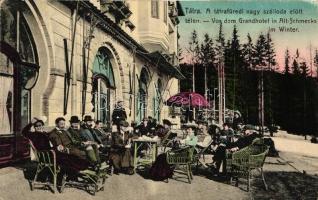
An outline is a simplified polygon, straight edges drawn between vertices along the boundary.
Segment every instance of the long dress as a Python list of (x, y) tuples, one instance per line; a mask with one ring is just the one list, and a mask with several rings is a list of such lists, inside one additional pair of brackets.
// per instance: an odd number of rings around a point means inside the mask
[(152, 179), (156, 181), (162, 181), (168, 178), (172, 178), (174, 169), (174, 167), (168, 164), (166, 160), (166, 153), (165, 153), (158, 155), (155, 162), (154, 162), (149, 171), (149, 174)]
[(111, 160), (115, 170), (118, 170), (122, 168), (126, 168), (133, 167), (133, 158), (131, 150), (131, 148), (126, 148), (125, 146), (128, 144), (129, 134), (128, 132), (124, 133), (119, 132), (115, 132), (113, 133), (112, 134), (112, 142), (110, 154), (110, 160)]

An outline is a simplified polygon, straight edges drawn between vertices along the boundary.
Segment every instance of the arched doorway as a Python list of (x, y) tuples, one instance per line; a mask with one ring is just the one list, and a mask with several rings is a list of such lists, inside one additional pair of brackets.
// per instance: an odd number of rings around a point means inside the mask
[(115, 104), (116, 94), (116, 88), (115, 81), (112, 64), (111, 60), (112, 60), (111, 54), (106, 47), (100, 47), (95, 57), (93, 64), (93, 82), (92, 80), (93, 102), (94, 107), (93, 111), (95, 114), (95, 119), (102, 121), (107, 127), (111, 127), (111, 113), (114, 108)]
[(35, 43), (27, 22), (26, 21), (16, 1), (4, 1), (1, 5), (0, 49), (0, 83), (1, 87), (0, 94), (0, 153), (0, 163), (10, 161), (15, 154), (19, 154), (28, 155), (28, 151), (27, 146), (21, 144), (22, 139), (19, 137), (21, 129), (30, 121), (31, 109), (31, 90), (34, 86), (37, 80), (39, 68), (38, 56)]
[(137, 101), (137, 118), (138, 122), (141, 122), (143, 118), (145, 118), (147, 115), (147, 107), (148, 93), (149, 75), (149, 74), (146, 68), (144, 66), (141, 71), (139, 81), (139, 85)]
[[(30, 111), (31, 91), (36, 81), (38, 73), (38, 58), (35, 43), (26, 21), (23, 16), (15, 7), (11, 6), (8, 2), (4, 2), (1, 6), (1, 33), (0, 37), (1, 42), (0, 67), (0, 85), (4, 87), (1, 91), (0, 102), (0, 108), (1, 112), (0, 119), (0, 134), (9, 134), (22, 129), (20, 128), (27, 124), (30, 118)], [(14, 117), (12, 113), (15, 113)]]

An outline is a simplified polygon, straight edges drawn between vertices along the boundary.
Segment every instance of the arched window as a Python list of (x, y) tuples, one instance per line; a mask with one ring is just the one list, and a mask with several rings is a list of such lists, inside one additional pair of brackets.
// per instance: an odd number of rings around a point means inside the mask
[(1, 87), (0, 94), (0, 135), (7, 134), (11, 134), (20, 130), (23, 126), (27, 124), (30, 119), (30, 110), (31, 94), (30, 90), (32, 89), (36, 82), (39, 68), (38, 63), (38, 58), (35, 43), (27, 23), (14, 1), (4, 1), (1, 5), (0, 50), (0, 83)]
[(146, 68), (142, 68), (140, 75), (139, 84), (139, 88), (137, 102), (137, 119), (139, 123), (143, 118), (145, 118), (147, 114), (147, 107), (148, 93), (149, 75), (149, 74)]
[(110, 126), (112, 121), (111, 116), (111, 111), (113, 110), (115, 101), (115, 80), (113, 72), (113, 68), (111, 62), (111, 56), (110, 58), (111, 53), (105, 48), (101, 47), (98, 51), (94, 60), (93, 67), (93, 102), (94, 106), (95, 118), (102, 121), (106, 125)]

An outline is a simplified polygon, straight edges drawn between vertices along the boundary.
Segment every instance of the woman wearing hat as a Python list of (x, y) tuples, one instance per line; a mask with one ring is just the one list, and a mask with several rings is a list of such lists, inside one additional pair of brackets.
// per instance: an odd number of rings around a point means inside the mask
[(186, 145), (192, 146), (196, 146), (196, 145), (198, 141), (198, 137), (196, 136), (195, 129), (198, 127), (194, 124), (189, 124), (187, 125), (186, 126), (186, 131), (187, 135), (185, 139), (180, 141), (181, 144)]
[(120, 131), (112, 133), (112, 138), (110, 155), (110, 159), (114, 168), (114, 173), (118, 175), (120, 171), (124, 171), (131, 175), (132, 174), (134, 173), (133, 166), (133, 157), (131, 153), (131, 148), (130, 143), (131, 135), (129, 132), (129, 123), (125, 121), (121, 121), (120, 124)]
[(239, 130), (242, 125), (243, 125), (243, 121), (241, 115), (239, 111), (235, 111), (234, 114), (233, 122), (232, 126), (235, 131)]
[(23, 136), (27, 138), (32, 142), (36, 149), (41, 151), (43, 150), (47, 150), (51, 149), (50, 143), (49, 141), (47, 132), (45, 132), (43, 128), (44, 124), (44, 121), (38, 118), (33, 118), (29, 124), (23, 128), (22, 133)]

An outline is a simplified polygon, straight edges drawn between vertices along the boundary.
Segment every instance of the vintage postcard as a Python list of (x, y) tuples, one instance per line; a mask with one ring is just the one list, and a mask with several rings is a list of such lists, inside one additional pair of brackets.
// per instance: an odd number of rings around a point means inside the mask
[(145, 199), (167, 200), (222, 199), (272, 199), (283, 200), (318, 199), (318, 0), (199, 0), (0, 0), (0, 200), (45, 199), (112, 199), (116, 200)]

